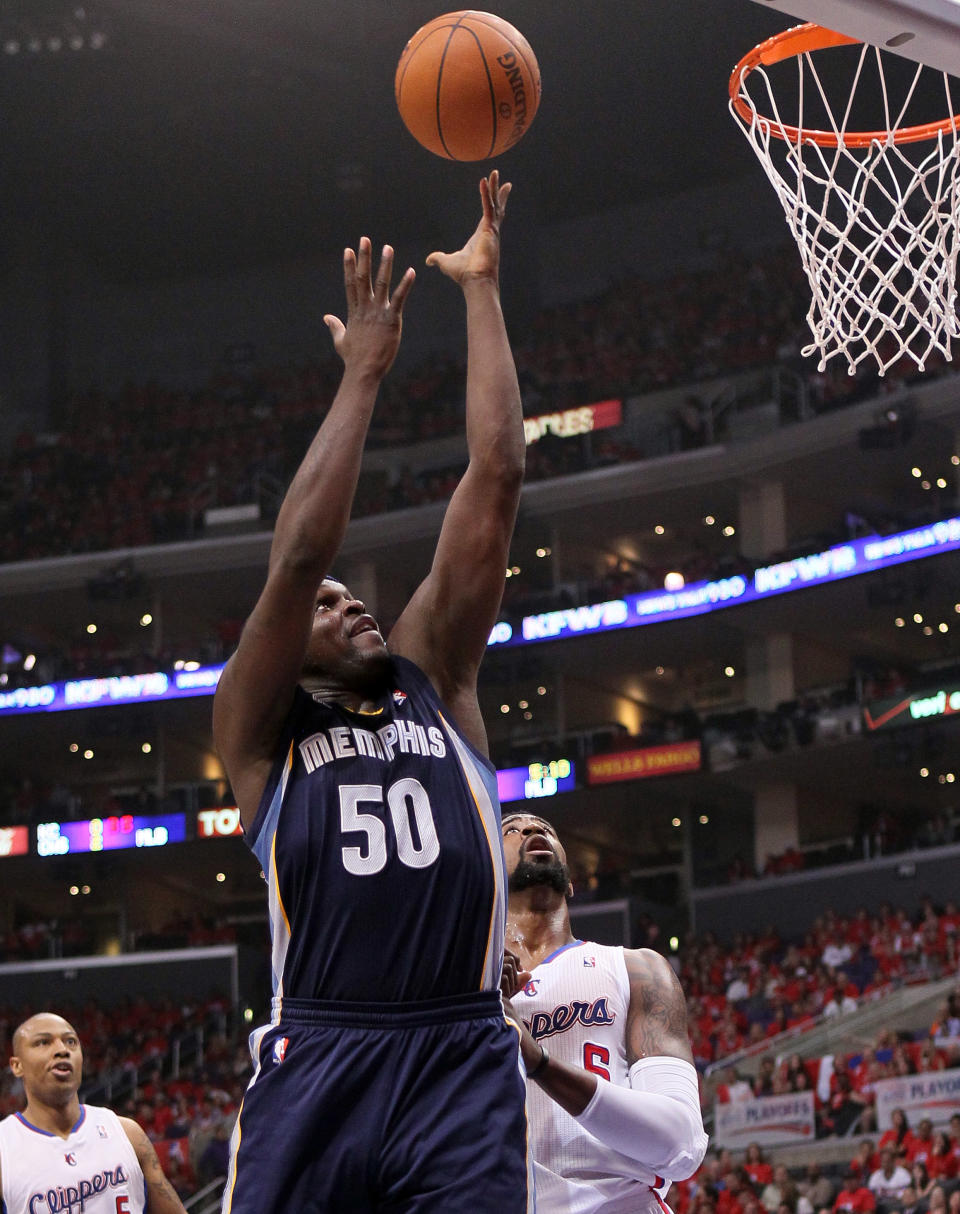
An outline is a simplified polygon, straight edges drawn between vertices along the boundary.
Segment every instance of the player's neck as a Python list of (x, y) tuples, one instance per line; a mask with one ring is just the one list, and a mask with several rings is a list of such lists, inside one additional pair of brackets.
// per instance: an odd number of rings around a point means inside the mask
[(517, 953), (524, 968), (532, 969), (553, 952), (574, 940), (570, 925), (569, 914), (565, 897), (554, 890), (534, 887), (510, 895), (508, 912), (507, 947)]
[(371, 714), (379, 712), (381, 707), (378, 701), (378, 695), (370, 691), (361, 691), (353, 690), (316, 678), (302, 680), (302, 686), (314, 699), (328, 703), (334, 703), (352, 712), (364, 714)]
[(55, 1106), (29, 1099), (22, 1115), (32, 1125), (39, 1129), (63, 1138), (67, 1137), (80, 1117), (81, 1107), (78, 1096), (74, 1095), (69, 1102), (61, 1106)]

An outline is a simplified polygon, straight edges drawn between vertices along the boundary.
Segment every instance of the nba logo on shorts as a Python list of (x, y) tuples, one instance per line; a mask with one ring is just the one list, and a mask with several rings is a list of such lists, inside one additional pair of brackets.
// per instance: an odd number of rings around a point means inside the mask
[(287, 1048), (290, 1038), (284, 1037), (274, 1041), (273, 1052), (273, 1059), (275, 1064), (278, 1065), (284, 1061)]
[(65, 1153), (64, 1158), (67, 1164), (71, 1166), (77, 1166), (77, 1160), (76, 1156), (73, 1152)]

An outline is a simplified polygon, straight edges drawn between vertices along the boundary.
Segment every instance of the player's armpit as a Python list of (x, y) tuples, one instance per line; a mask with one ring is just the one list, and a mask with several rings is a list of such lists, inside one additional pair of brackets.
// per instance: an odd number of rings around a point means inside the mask
[(624, 954), (630, 985), (630, 1004), (627, 1029), (627, 1044), (628, 1060), (631, 1064), (642, 1058), (665, 1056), (682, 1059), (692, 1065), (693, 1057), (688, 1035), (686, 1003), (680, 983), (666, 959), (651, 950), (625, 950)]
[(121, 1117), (120, 1123), (136, 1153), (144, 1177), (146, 1193), (145, 1214), (186, 1214), (185, 1208), (173, 1187), (164, 1175), (155, 1149), (143, 1129), (132, 1119)]

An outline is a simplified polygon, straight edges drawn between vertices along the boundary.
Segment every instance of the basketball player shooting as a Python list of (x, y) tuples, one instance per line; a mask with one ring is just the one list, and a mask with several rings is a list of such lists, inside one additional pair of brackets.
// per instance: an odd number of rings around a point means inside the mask
[(415, 275), (408, 269), (391, 295), (392, 250), (386, 246), (374, 279), (368, 238), (344, 254), (347, 318), (325, 317), (345, 370), (337, 395), (286, 495), (277, 520), (265, 586), (219, 684), (214, 707), (214, 734), (240, 808), (245, 834), (268, 880), (274, 984), (272, 1023), (252, 1036), (255, 1072), (239, 1112), (223, 1209), (234, 1214), (278, 1214), (314, 1210), (520, 1214), (530, 1207), (523, 1084), (515, 1030), (504, 1017), (500, 994), (506, 895), (496, 785), (477, 697), (477, 672), (500, 602), (525, 459), (519, 388), (498, 298), (500, 231), (510, 187), (494, 172), (481, 183), (482, 217), (463, 249), (427, 259), (463, 290), (467, 320), (466, 425), (470, 463), (448, 505), (431, 568), (385, 641), (366, 606), (328, 572), (344, 538), (377, 391), (400, 346), (402, 313)]
[(52, 1013), (39, 1013), (20, 1024), (13, 1034), (10, 1069), (22, 1082), (27, 1101), (23, 1112), (10, 1115), (0, 1123), (0, 1206), (6, 1214), (34, 1214), (55, 1210), (75, 1214), (185, 1214), (184, 1207), (164, 1174), (155, 1150), (143, 1129), (133, 1120), (115, 1115), (111, 1110), (80, 1103), (78, 1093), (82, 1075), (82, 1049), (76, 1032), (66, 1020)]
[(686, 1008), (682, 990), (666, 959), (649, 949), (630, 950), (577, 940), (572, 934), (567, 902), (572, 890), (565, 852), (552, 826), (541, 817), (514, 813), (502, 825), (509, 886), (507, 941), (520, 966), (505, 994), (513, 991), (512, 1008), (522, 1025), (522, 1053), (529, 1081), (528, 1105), (539, 1211), (555, 1214), (664, 1214), (663, 1198), (672, 1181), (689, 1178), (701, 1164), (708, 1142), (702, 1123), (697, 1076), (687, 1034)]

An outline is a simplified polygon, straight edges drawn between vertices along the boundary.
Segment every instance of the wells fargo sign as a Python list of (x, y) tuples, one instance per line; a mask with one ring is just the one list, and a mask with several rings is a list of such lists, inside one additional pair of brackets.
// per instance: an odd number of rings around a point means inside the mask
[(688, 771), (697, 770), (701, 767), (701, 746), (699, 739), (622, 752), (590, 756), (588, 760), (588, 783), (592, 785), (631, 780)]

